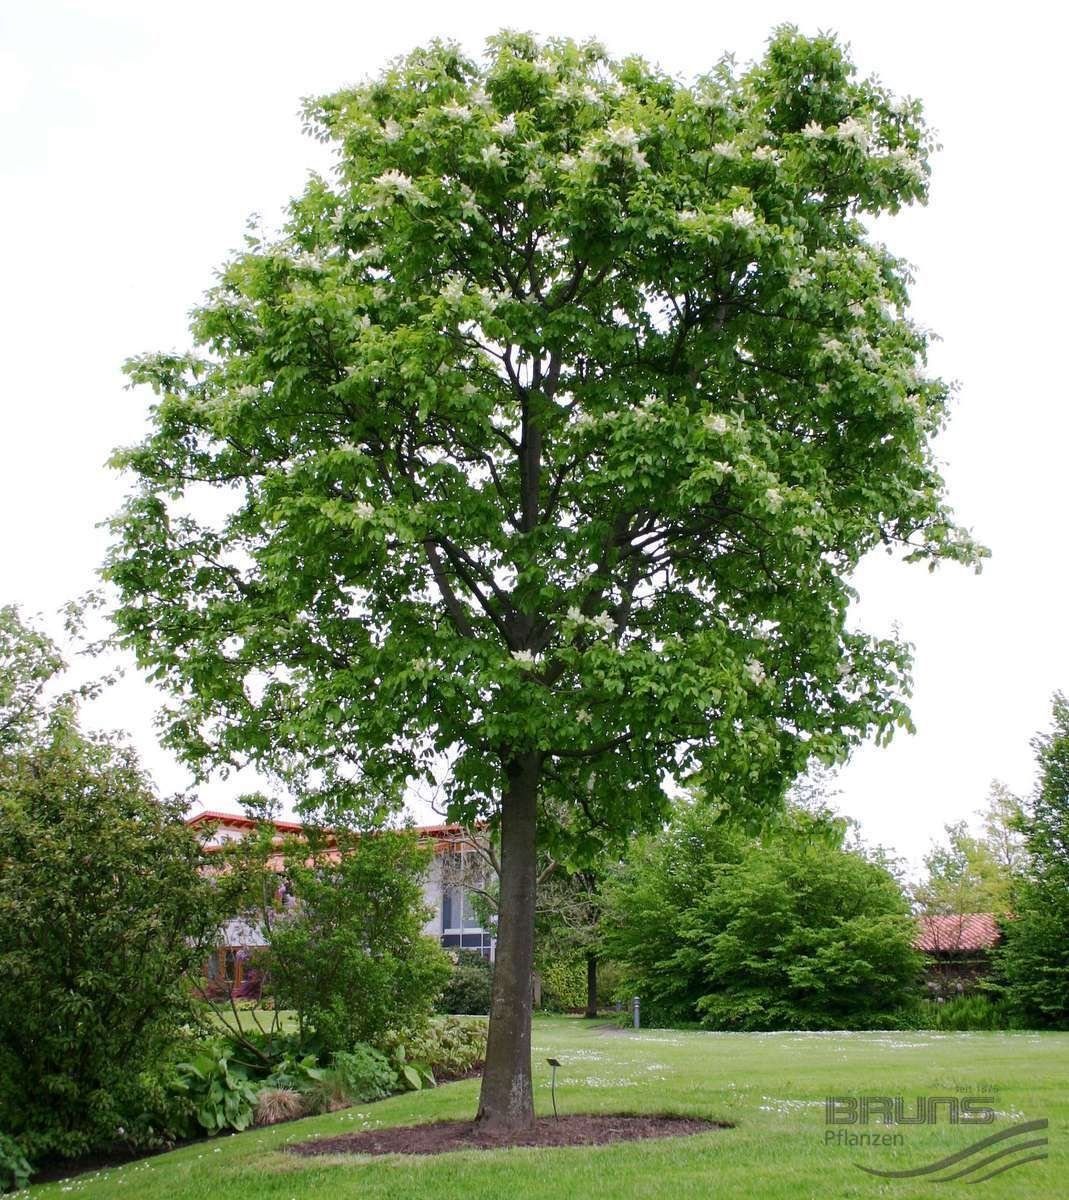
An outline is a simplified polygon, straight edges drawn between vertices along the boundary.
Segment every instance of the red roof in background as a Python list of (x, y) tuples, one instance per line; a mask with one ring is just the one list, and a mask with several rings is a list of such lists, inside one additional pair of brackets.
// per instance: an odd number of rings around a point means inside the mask
[(974, 913), (955, 915), (925, 916), (920, 918), (918, 933), (914, 941), (914, 948), (930, 953), (990, 950), (996, 946), (1001, 937), (996, 918), (993, 914)]
[[(217, 823), (251, 829), (256, 827), (259, 822), (242, 815), (223, 812), (216, 810), (206, 810), (185, 819), (188, 826), (196, 826), (208, 823)], [(271, 822), (279, 832), (295, 833), (301, 831), (302, 827), (300, 823), (288, 822), (275, 820)]]
[[(206, 810), (185, 819), (188, 826), (197, 826), (210, 823), (218, 823), (248, 829), (254, 829), (260, 822), (242, 815), (213, 810)], [(434, 825), (414, 827), (414, 831), (419, 835), (424, 837), (453, 835), (463, 835), (467, 832), (464, 826), (454, 823), (443, 823)], [(300, 833), (303, 828), (302, 823), (274, 820), (271, 823), (279, 833)]]

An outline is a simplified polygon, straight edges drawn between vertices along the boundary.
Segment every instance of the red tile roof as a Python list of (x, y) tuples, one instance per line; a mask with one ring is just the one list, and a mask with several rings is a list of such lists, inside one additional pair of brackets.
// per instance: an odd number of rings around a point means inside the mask
[[(261, 823), (243, 815), (214, 810), (205, 810), (185, 819), (186, 824), (195, 827), (205, 824), (217, 824), (246, 829), (255, 829)], [(452, 823), (439, 824), (414, 827), (414, 831), (421, 837), (431, 837), (464, 836), (467, 831), (463, 825)], [(274, 820), (271, 823), (279, 833), (300, 833), (303, 829), (302, 823)]]
[(972, 913), (956, 915), (924, 916), (919, 919), (919, 928), (914, 943), (916, 949), (929, 953), (950, 953), (988, 950), (997, 945), (1001, 936), (997, 921), (993, 914)]

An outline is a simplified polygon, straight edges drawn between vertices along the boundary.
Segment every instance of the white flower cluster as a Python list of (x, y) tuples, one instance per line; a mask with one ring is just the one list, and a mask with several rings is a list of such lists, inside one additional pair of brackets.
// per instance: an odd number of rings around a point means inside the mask
[(744, 669), (752, 683), (757, 686), (764, 682), (766, 675), (765, 669), (761, 663), (755, 658), (751, 658), (746, 664)]
[(454, 119), (467, 121), (471, 116), (471, 111), (469, 107), (460, 104), (455, 101), (452, 101), (442, 106), (441, 111), (446, 115)]
[(511, 657), (522, 666), (527, 667), (533, 667), (536, 662), (535, 655), (528, 649), (516, 650), (511, 652)]
[(260, 389), (252, 385), (247, 384), (240, 387), (237, 391), (238, 398), (247, 399), (253, 399), (259, 397), (260, 393)]
[(718, 435), (723, 435), (727, 433), (729, 426), (727, 418), (724, 415), (718, 414), (707, 414), (702, 420), (703, 429)]
[(864, 151), (868, 151), (870, 136), (868, 128), (861, 122), (853, 117), (849, 117), (836, 127), (835, 135), (839, 140), (853, 143)]
[(364, 501), (360, 501), (353, 505), (353, 510), (356, 516), (362, 520), (369, 520), (374, 516), (375, 510), (372, 505)]
[(452, 273), (446, 277), (445, 285), (440, 293), (443, 299), (452, 305), (460, 304), (465, 297), (464, 278), (457, 273)]
[(494, 134), (506, 138), (514, 136), (516, 132), (516, 123), (514, 114), (510, 114), (491, 127)]
[(742, 229), (752, 228), (756, 223), (756, 217), (752, 210), (739, 206), (732, 211), (729, 217), (730, 223), (737, 228)]
[(772, 147), (767, 145), (758, 145), (753, 151), (753, 158), (758, 161), (766, 161), (774, 163), (779, 163), (780, 159), (780, 155), (778, 151)]
[(392, 169), (376, 177), (374, 183), (385, 193), (390, 193), (410, 200), (416, 203), (428, 203), (427, 199), (408, 175), (396, 169)]
[(891, 151), (889, 156), (896, 167), (906, 171), (919, 180), (923, 178), (924, 172), (923, 165), (920, 159), (916, 156), (906, 147), (897, 147)]
[(501, 147), (495, 143), (482, 148), (481, 154), (484, 164), (491, 167), (502, 167), (505, 163), (505, 156)]
[(617, 124), (608, 126), (607, 139), (612, 145), (626, 149), (631, 149), (639, 145), (639, 136), (632, 126)]
[(814, 272), (808, 269), (800, 269), (793, 272), (789, 278), (788, 283), (788, 287), (792, 290), (802, 290), (815, 280), (815, 276)]
[(384, 140), (391, 143), (400, 139), (403, 134), (403, 130), (400, 124), (394, 118), (388, 118), (384, 123), (382, 131), (382, 135)]
[(815, 140), (823, 137), (825, 132), (818, 122), (811, 120), (801, 131), (804, 137)]
[(776, 487), (770, 487), (766, 489), (765, 495), (769, 506), (774, 513), (782, 507), (784, 497), (782, 491)]
[(594, 617), (586, 617), (577, 606), (572, 605), (567, 612), (568, 620), (578, 625), (599, 629), (606, 634), (611, 634), (617, 627), (615, 620), (607, 613), (601, 613)]
[(460, 187), (461, 197), (461, 211), (464, 216), (471, 217), (479, 216), (480, 211), (476, 201), (474, 192), (468, 184), (461, 183)]
[(648, 169), (648, 162), (643, 151), (639, 149), (640, 136), (633, 127), (621, 124), (609, 125), (606, 136), (609, 144), (629, 152), (632, 163), (638, 170)]
[(732, 142), (728, 141), (724, 141), (713, 145), (711, 148), (712, 153), (724, 158), (731, 159), (738, 159), (740, 156), (738, 147)]

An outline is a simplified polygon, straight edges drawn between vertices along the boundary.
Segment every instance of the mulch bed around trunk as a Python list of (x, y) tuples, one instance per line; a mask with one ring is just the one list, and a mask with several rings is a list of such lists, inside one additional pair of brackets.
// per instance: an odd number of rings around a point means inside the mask
[(560, 1118), (538, 1118), (531, 1130), (514, 1133), (481, 1129), (472, 1122), (444, 1121), (405, 1126), (381, 1128), (303, 1142), (284, 1147), (287, 1152), (305, 1156), (336, 1154), (385, 1155), (390, 1154), (431, 1155), (470, 1149), (488, 1150), (515, 1147), (556, 1147), (597, 1145), (632, 1140), (695, 1135), (729, 1127), (726, 1123), (686, 1117), (619, 1115), (573, 1115)]

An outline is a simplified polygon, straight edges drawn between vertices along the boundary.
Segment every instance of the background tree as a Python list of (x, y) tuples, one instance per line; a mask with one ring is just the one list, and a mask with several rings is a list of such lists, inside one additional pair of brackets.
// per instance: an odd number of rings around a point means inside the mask
[(913, 949), (914, 926), (903, 891), (888, 870), (845, 847), (846, 820), (792, 806), (753, 833), (727, 813), (714, 814), (704, 805), (687, 803), (667, 832), (648, 841), (607, 887), (603, 939), (606, 951), (623, 964), (626, 986), (641, 996), (649, 1020), (674, 1023), (698, 1020), (712, 1028), (750, 1030), (879, 1027), (891, 1019), (916, 982), (921, 961)]
[(47, 1155), (70, 1156), (119, 1144), (152, 1143), (153, 1131), (147, 1127), (152, 1068), (192, 1015), (189, 995), (182, 985), (183, 972), (202, 963), (216, 936), (218, 917), (213, 886), (199, 873), (204, 859), (184, 822), (184, 804), (158, 798), (132, 752), (112, 737), (87, 735), (79, 729), (73, 696), (45, 704), (42, 690), (62, 665), (57, 648), (44, 635), (21, 624), (13, 610), (5, 609), (3, 631), (5, 665), (5, 700), (14, 695), (18, 721), (6, 723), (7, 739), (0, 753), (0, 1067), (0, 1128), (17, 1139), (31, 1158)]
[(1030, 1019), (1061, 1027), (1069, 1026), (1069, 702), (1062, 693), (1054, 694), (1051, 731), (1032, 739), (1039, 773), (1036, 786), (1019, 820), (1027, 863), (1013, 893), (1013, 919), (1004, 922), (1005, 944), (998, 958), (1010, 997)]
[(564, 964), (581, 962), (585, 979), (585, 1016), (596, 1017), (598, 1013), (598, 963), (600, 947), (600, 883), (608, 864), (599, 860), (585, 869), (570, 871), (560, 869), (550, 874), (539, 884), (536, 908), (535, 933), (535, 961), (545, 976), (545, 969), (559, 962)]
[(288, 778), (348, 774), (398, 802), (407, 782), (447, 763), (450, 815), (499, 825), (502, 866), (496, 968), (480, 1120), (507, 1129), (531, 1122), (530, 999), (537, 844), (560, 860), (572, 835), (552, 815), (576, 805), (590, 818), (566, 853), (572, 862), (664, 816), (663, 779), (704, 771), (722, 796), (757, 806), (771, 802), (811, 756), (832, 757), (905, 721), (906, 647), (849, 628), (850, 573), (869, 549), (899, 547), (909, 559), (977, 561), (978, 548), (952, 523), (930, 441), (945, 421), (947, 388), (924, 371), (927, 336), (906, 318), (909, 276), (905, 265), (868, 237), (863, 219), (925, 198), (930, 141), (916, 104), (858, 77), (835, 41), (781, 29), (758, 64), (738, 72), (728, 60), (688, 85), (634, 57), (613, 61), (600, 45), (501, 33), (477, 63), (449, 43), (417, 50), (365, 84), (307, 103), (307, 126), (339, 152), (334, 177), (311, 179), (276, 238), (253, 232), (194, 316), (195, 352), (138, 357), (129, 374), (158, 393), (148, 438), (115, 458), (139, 483), (117, 520), (108, 576), (120, 591), (119, 636), (173, 695), (167, 741), (204, 770), (251, 760)]
[(43, 698), (46, 687), (62, 669), (63, 662), (58, 649), (48, 636), (23, 620), (15, 606), (0, 606), (0, 755), (30, 742), (39, 731), (47, 711)]
[(1012, 909), (1011, 895), (1016, 874), (1024, 868), (1022, 840), (1014, 825), (1020, 821), (1021, 802), (997, 781), (992, 784), (987, 807), (982, 815), (983, 834), (973, 835), (965, 821), (945, 825), (946, 842), (933, 847), (924, 860), (927, 876), (912, 889), (914, 902), (920, 912), (927, 915), (957, 915), (973, 913), (991, 913), (1003, 916)]

